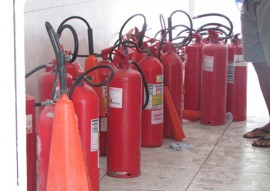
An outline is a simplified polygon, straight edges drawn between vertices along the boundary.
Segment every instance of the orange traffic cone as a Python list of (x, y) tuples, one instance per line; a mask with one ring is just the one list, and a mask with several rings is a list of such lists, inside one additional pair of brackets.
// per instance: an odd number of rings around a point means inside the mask
[(201, 116), (201, 115), (200, 111), (196, 110), (183, 110), (183, 119), (189, 120), (192, 121), (196, 121), (200, 120)]
[(73, 103), (69, 100), (67, 94), (62, 94), (60, 100), (56, 102), (55, 108), (55, 112), (52, 131), (51, 141), (49, 162), (47, 182), (46, 191), (92, 191), (91, 182), (90, 182), (86, 167), (78, 128), (77, 119), (74, 109)]
[(169, 111), (168, 110), (169, 117), (172, 123), (172, 129), (171, 127), (172, 136), (174, 140), (179, 141), (183, 140), (185, 137), (185, 135), (183, 131), (182, 124), (177, 113), (176, 109), (174, 104), (169, 90), (167, 86), (164, 86), (164, 90), (165, 104), (166, 104)]

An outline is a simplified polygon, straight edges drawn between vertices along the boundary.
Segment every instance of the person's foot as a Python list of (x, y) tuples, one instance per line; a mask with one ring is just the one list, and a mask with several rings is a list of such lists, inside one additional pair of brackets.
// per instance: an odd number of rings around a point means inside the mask
[(264, 126), (259, 128), (255, 128), (254, 130), (248, 132), (243, 135), (244, 138), (260, 138), (264, 136), (269, 133), (270, 133), (270, 123), (269, 123)]
[(258, 139), (253, 141), (252, 146), (266, 148), (270, 148), (270, 133), (269, 133), (267, 134), (266, 134), (260, 138)]

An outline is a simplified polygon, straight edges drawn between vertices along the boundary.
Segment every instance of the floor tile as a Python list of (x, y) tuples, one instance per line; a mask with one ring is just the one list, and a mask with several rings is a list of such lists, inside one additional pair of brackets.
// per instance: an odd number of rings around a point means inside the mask
[(133, 178), (117, 178), (106, 176), (102, 178), (101, 183), (101, 191), (109, 191), (113, 190), (122, 191), (126, 190), (131, 191), (180, 191), (185, 190), (196, 172), (196, 170), (192, 169), (179, 168), (162, 166), (161, 167), (153, 166), (144, 166), (141, 170), (141, 175), (137, 177)]
[(209, 170), (201, 170), (191, 184), (187, 190), (188, 191), (202, 191), (206, 190), (219, 191), (266, 191), (270, 190), (270, 184), (268, 183), (270, 178), (270, 174), (256, 173), (240, 173), (227, 171)]

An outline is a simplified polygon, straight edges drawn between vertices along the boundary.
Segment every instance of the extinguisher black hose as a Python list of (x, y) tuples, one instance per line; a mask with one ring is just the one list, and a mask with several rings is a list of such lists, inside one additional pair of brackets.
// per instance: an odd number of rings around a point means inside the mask
[[(208, 34), (208, 32), (207, 33), (203, 33), (203, 31), (207, 31), (210, 29), (216, 31), (217, 31), (223, 34), (228, 38), (232, 36), (228, 36), (228, 35), (223, 29), (219, 28), (214, 28), (208, 27), (210, 28), (204, 28), (199, 30), (201, 31), (196, 32), (201, 35), (206, 34)], [(219, 37), (219, 40), (223, 39), (225, 37)]]
[(117, 41), (117, 44), (121, 43), (122, 41), (122, 33), (124, 28), (128, 22), (132, 19), (137, 16), (142, 16), (144, 20), (144, 23), (141, 30), (141, 33), (138, 40), (138, 46), (140, 49), (143, 43), (143, 38), (144, 38), (147, 27), (146, 21), (146, 17), (142, 14), (136, 14), (134, 15), (133, 15), (125, 21), (120, 30), (119, 35), (119, 40), (118, 38), (119, 43)]
[[(182, 10), (177, 10), (173, 12), (172, 12), (168, 19), (168, 23), (169, 39), (170, 43), (173, 39), (172, 36), (172, 30), (169, 29), (172, 28), (172, 17), (175, 13), (179, 12), (184, 14), (188, 17), (189, 23), (190, 24), (189, 27), (191, 30), (192, 32), (193, 28), (193, 23), (191, 18), (189, 14), (186, 12)], [(192, 39), (189, 39), (188, 45), (189, 44)]]
[(147, 51), (146, 49), (144, 50), (140, 49), (136, 43), (132, 41), (126, 41), (122, 42), (117, 43), (119, 44), (114, 45), (112, 49), (110, 50), (108, 59), (112, 62), (113, 62), (112, 55), (116, 48), (122, 45), (126, 46), (127, 47), (135, 47), (137, 51), (141, 53), (145, 53)]
[[(179, 36), (185, 32), (190, 32), (190, 29), (185, 29), (181, 31), (176, 35), (178, 37)], [(192, 32), (196, 32), (196, 30), (195, 29), (191, 29)]]
[(160, 32), (161, 36), (162, 39), (162, 32), (163, 32), (167, 29), (162, 29), (157, 32), (156, 33), (154, 36), (154, 39), (157, 39), (157, 37), (159, 34)]
[[(224, 29), (228, 30), (228, 32), (231, 30), (229, 27), (220, 23), (208, 23), (206, 24), (205, 24), (199, 27), (195, 32), (198, 33), (202, 30), (207, 27), (208, 29), (211, 25), (212, 26), (211, 29), (218, 28), (226, 28)], [(225, 33), (226, 34), (228, 35), (228, 33)]]
[(146, 98), (145, 97), (145, 102), (142, 108), (143, 109), (145, 109), (147, 106), (149, 102), (149, 89), (147, 83), (147, 82), (143, 73), (139, 65), (135, 61), (131, 61), (131, 62), (136, 68), (139, 72), (141, 74), (145, 90)]
[(166, 23), (164, 18), (162, 14), (161, 13), (159, 17), (160, 19), (161, 29), (166, 30)]
[(76, 32), (74, 28), (70, 25), (69, 24), (65, 24), (58, 28), (57, 34), (59, 39), (61, 38), (62, 33), (64, 29), (70, 29), (70, 30), (72, 33), (74, 41), (74, 50), (72, 56), (72, 58), (66, 62), (71, 63), (73, 63), (76, 59), (78, 55), (78, 51), (79, 47), (78, 37)]
[(230, 19), (226, 16), (222, 14), (218, 13), (206, 13), (208, 14), (204, 14), (193, 17), (193, 19), (194, 19), (210, 16), (219, 16), (225, 18), (228, 22), (230, 26), (229, 29), (230, 27), (229, 33), (228, 31), (228, 36), (231, 36), (233, 32), (233, 24)]
[(92, 29), (89, 24), (86, 20), (86, 19), (83, 18), (79, 16), (72, 16), (70, 17), (69, 17), (62, 21), (62, 23), (58, 26), (60, 27), (69, 20), (74, 19), (78, 19), (82, 21), (86, 24), (87, 28), (88, 43), (89, 49), (89, 55), (93, 55), (94, 54), (93, 41), (93, 33)]
[(56, 66), (58, 73), (59, 71), (60, 85), (60, 94), (65, 94), (68, 92), (66, 76), (65, 59), (65, 54), (61, 49), (59, 40), (56, 33), (51, 25), (47, 20), (45, 23), (45, 24), (47, 31), (53, 47), (55, 54), (57, 62)]
[[(70, 87), (69, 95), (68, 95), (71, 100), (71, 98), (73, 93), (76, 87), (83, 79), (89, 84), (92, 86), (98, 87), (103, 86), (109, 83), (113, 77), (114, 75), (114, 70), (111, 66), (105, 65), (97, 65), (99, 66), (95, 66), (87, 70), (76, 78), (76, 79), (73, 84), (71, 88)], [(84, 79), (85, 77), (87, 74), (95, 70), (100, 69), (102, 68), (108, 69), (110, 70), (110, 74), (105, 81), (104, 81), (100, 83), (96, 84), (89, 80)]]
[(192, 28), (190, 28), (184, 25), (176, 25), (172, 27), (167, 30), (164, 35), (162, 39), (161, 40), (158, 52), (158, 59), (161, 60), (161, 50), (164, 42), (167, 35), (168, 34), (169, 34), (171, 30), (173, 30), (178, 27), (182, 27), (186, 28), (189, 32), (189, 34), (187, 38), (185, 39), (184, 40), (180, 47), (179, 48), (183, 47), (187, 45), (191, 42), (192, 38)]
[(52, 66), (52, 65), (51, 61), (50, 63), (41, 65), (33, 69), (27, 73), (25, 74), (25, 78), (27, 78), (31, 75), (40, 70), (44, 68), (47, 68)]

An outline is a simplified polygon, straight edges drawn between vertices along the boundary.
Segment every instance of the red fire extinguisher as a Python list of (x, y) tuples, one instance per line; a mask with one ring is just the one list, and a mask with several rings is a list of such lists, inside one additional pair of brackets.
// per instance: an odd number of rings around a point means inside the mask
[(54, 113), (55, 104), (50, 104), (46, 106), (45, 106), (43, 110), (40, 113), (38, 117), (37, 128), (37, 176), (38, 180), (37, 183), (37, 187), (39, 191), (45, 191), (46, 189), (47, 177), (48, 167), (50, 148), (51, 136)]
[[(182, 111), (184, 106), (183, 105), (183, 96), (184, 76), (184, 61), (176, 52), (176, 50), (172, 42), (163, 42), (166, 37), (167, 33), (176, 28), (177, 27), (183, 27), (187, 28), (190, 32), (189, 36), (193, 35), (191, 33), (191, 29), (183, 25), (176, 25), (172, 27), (164, 34), (159, 48), (158, 57), (161, 61), (164, 69), (164, 86), (167, 86), (169, 90), (176, 110), (180, 121), (182, 124)], [(165, 104), (164, 111), (164, 137), (172, 137), (172, 131), (171, 133), (172, 125), (168, 113), (169, 111)], [(162, 47), (165, 50), (162, 56), (159, 55), (161, 55), (161, 51)]]
[(139, 72), (129, 68), (128, 59), (126, 55), (120, 65), (120, 68), (115, 70), (113, 78), (108, 85), (108, 94), (109, 98), (108, 107), (108, 136), (107, 165), (107, 175), (109, 176), (122, 178), (135, 177), (140, 175), (140, 159), (141, 137), (142, 96), (142, 78)]
[(36, 191), (36, 127), (35, 122), (36, 124), (35, 117), (35, 100), (34, 96), (26, 95), (26, 139), (27, 167), (27, 190), (30, 191)]
[(211, 43), (206, 44), (203, 48), (203, 53), (202, 51), (203, 59), (202, 75), (201, 94), (201, 117), (200, 121), (202, 124), (213, 125), (224, 125), (226, 121), (225, 122), (226, 110), (226, 101), (227, 79), (227, 70), (228, 50), (227, 46), (220, 42), (219, 41), (218, 34), (213, 30), (209, 29), (209, 34), (211, 38)]
[(195, 37), (195, 42), (185, 47), (185, 52), (187, 56), (187, 59), (185, 67), (185, 71), (184, 92), (184, 109), (187, 110), (195, 110), (199, 111), (200, 109), (200, 104), (201, 82), (201, 71), (203, 63), (202, 54), (202, 49), (204, 45), (201, 41), (201, 36), (195, 33), (192, 35), (194, 39)]
[[(102, 87), (103, 100), (104, 104), (105, 116), (101, 116), (100, 119), (100, 136), (99, 140), (100, 152), (100, 156), (106, 156), (107, 154), (107, 121), (108, 103), (108, 85), (106, 84), (105, 83)], [(101, 69), (101, 80), (102, 82), (109, 78), (109, 74), (110, 76), (109, 70), (102, 68)], [(110, 62), (107, 60), (101, 60), (100, 62), (99, 60), (99, 65), (107, 65), (111, 67), (115, 70), (116, 69), (115, 65)]]
[[(142, 114), (142, 123), (141, 142), (142, 147), (157, 147), (163, 145), (163, 66), (161, 62), (157, 58), (153, 57), (150, 49), (148, 49), (148, 55), (145, 57), (138, 63), (145, 77), (148, 86), (149, 94), (149, 101), (147, 106), (143, 109)], [(145, 96), (143, 92), (143, 99)]]
[(231, 40), (231, 44), (228, 44), (228, 66), (227, 89), (227, 107), (226, 111), (232, 113), (233, 117), (233, 121), (244, 121), (246, 120), (247, 98), (247, 64), (248, 63), (243, 60), (243, 50), (241, 40), (237, 37), (241, 34), (237, 34), (233, 36)]

